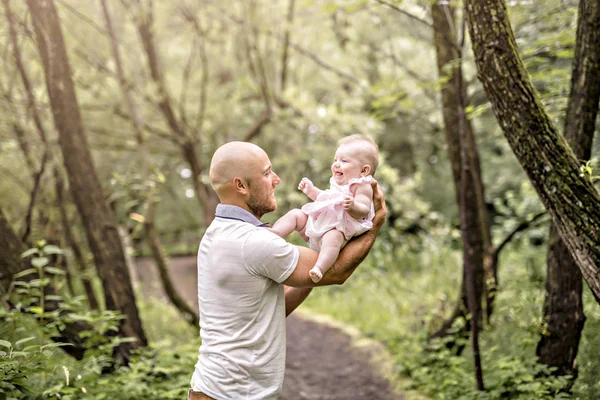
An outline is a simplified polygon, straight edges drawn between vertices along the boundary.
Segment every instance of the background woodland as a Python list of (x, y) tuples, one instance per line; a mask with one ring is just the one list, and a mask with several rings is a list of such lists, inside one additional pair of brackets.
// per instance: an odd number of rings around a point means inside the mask
[[(379, 144), (383, 161), (375, 176), (385, 191), (389, 218), (368, 258), (346, 285), (314, 290), (303, 308), (356, 326), (366, 335), (384, 344), (394, 361), (395, 380), (431, 399), (600, 399), (600, 196), (598, 192), (598, 106), (600, 95), (600, 6), (596, 0), (467, 0), (463, 1), (393, 0), (199, 0), (1, 0), (0, 11), (0, 296), (0, 398), (176, 399), (185, 396), (199, 344), (197, 311), (176, 289), (168, 272), (170, 257), (193, 255), (218, 201), (207, 180), (210, 157), (221, 144), (234, 140), (252, 141), (266, 150), (283, 183), (277, 188), (278, 210), (263, 219), (270, 222), (307, 201), (296, 185), (304, 175), (325, 188), (337, 140), (354, 132), (370, 136)], [(135, 257), (152, 257), (169, 301), (161, 302), (139, 295), (128, 267)]]

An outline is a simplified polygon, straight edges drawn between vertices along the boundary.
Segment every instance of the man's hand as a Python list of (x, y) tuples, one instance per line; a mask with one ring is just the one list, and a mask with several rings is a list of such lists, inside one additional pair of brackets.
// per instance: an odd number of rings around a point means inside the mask
[(375, 180), (371, 184), (373, 191), (373, 202), (375, 215), (373, 221), (373, 225), (379, 230), (386, 220), (387, 214), (387, 208), (384, 199), (383, 193), (381, 188)]
[(343, 205), (343, 209), (347, 211), (351, 211), (354, 205), (354, 197), (352, 196), (345, 196), (342, 205)]
[(299, 184), (298, 189), (308, 196), (311, 192), (314, 187), (314, 184), (308, 178), (304, 177)]

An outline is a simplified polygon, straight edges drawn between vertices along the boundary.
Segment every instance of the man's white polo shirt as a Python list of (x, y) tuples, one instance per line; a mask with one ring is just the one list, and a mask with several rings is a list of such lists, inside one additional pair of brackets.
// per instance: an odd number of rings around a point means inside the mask
[(217, 208), (215, 219), (208, 228), (200, 244), (198, 255), (198, 292), (202, 345), (192, 378), (192, 388), (219, 400), (229, 399), (240, 400), (276, 399), (281, 391), (284, 378), (286, 346), (284, 289), (281, 283), (289, 277), (297, 265), (299, 254), (297, 248), (263, 227), (262, 223), (250, 213), (239, 207), (220, 204)]

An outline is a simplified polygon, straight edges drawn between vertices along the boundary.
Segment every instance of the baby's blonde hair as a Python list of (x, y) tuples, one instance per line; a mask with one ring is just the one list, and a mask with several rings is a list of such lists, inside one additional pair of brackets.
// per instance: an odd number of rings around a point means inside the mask
[(371, 166), (371, 175), (374, 175), (379, 163), (379, 147), (372, 139), (367, 136), (359, 134), (354, 134), (343, 138), (338, 141), (338, 146), (354, 143), (360, 143), (365, 145), (365, 152), (364, 157), (367, 164)]

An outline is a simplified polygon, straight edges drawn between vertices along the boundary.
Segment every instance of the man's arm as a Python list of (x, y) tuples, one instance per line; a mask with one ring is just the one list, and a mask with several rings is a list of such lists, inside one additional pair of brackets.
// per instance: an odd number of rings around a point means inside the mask
[(331, 268), (325, 273), (322, 280), (316, 284), (311, 280), (308, 272), (314, 265), (317, 259), (318, 255), (315, 251), (304, 247), (298, 247), (299, 253), (299, 257), (298, 262), (294, 271), (283, 283), (288, 286), (299, 288), (304, 288), (336, 284), (342, 284), (351, 276), (355, 269), (364, 259), (370, 250), (380, 229), (385, 222), (387, 212), (383, 195), (380, 188), (376, 182), (372, 182), (375, 216), (373, 220), (373, 228), (365, 233), (351, 240), (341, 252), (338, 258)]
[(298, 288), (286, 286), (284, 288), (286, 317), (290, 315), (308, 296), (312, 290), (312, 288)]

